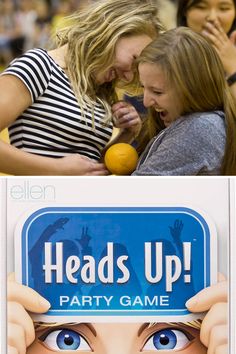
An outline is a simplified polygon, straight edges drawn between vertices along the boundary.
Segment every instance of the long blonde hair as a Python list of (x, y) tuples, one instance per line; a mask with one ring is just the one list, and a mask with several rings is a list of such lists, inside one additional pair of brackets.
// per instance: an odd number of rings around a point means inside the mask
[[(183, 114), (221, 110), (225, 112), (226, 132), (226, 143), (225, 152), (222, 164), (222, 175), (236, 175), (236, 104), (225, 79), (224, 70), (220, 59), (216, 51), (208, 42), (205, 38), (189, 29), (190, 28), (180, 27), (160, 34), (160, 36), (144, 49), (137, 61), (139, 63), (148, 63), (160, 65), (169, 84), (174, 88), (183, 107)], [(157, 123), (152, 123), (153, 130), (158, 129)], [(157, 113), (155, 113), (155, 118), (152, 110), (151, 119), (156, 119)]]
[(100, 86), (96, 85), (93, 76), (95, 72), (105, 72), (112, 66), (114, 59), (115, 47), (118, 41), (121, 37), (145, 34), (154, 39), (162, 27), (157, 14), (157, 9), (150, 0), (99, 0), (87, 7), (82, 11), (78, 11), (68, 18), (69, 25), (57, 33), (59, 47), (65, 44), (69, 45), (66, 57), (66, 64), (70, 79), (76, 96), (80, 105), (83, 107), (87, 105), (94, 106), (95, 102), (99, 101), (105, 109), (109, 121), (111, 117), (110, 105), (114, 102), (115, 94), (114, 84), (110, 83), (106, 83)]

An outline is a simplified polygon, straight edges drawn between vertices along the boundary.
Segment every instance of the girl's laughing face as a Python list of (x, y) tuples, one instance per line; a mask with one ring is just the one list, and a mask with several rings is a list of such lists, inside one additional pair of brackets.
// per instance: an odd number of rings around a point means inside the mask
[(174, 121), (181, 116), (183, 110), (177, 94), (174, 89), (169, 86), (168, 84), (163, 71), (160, 65), (156, 64), (145, 63), (141, 63), (139, 66), (139, 75), (141, 84), (143, 88), (144, 99), (143, 100), (145, 107), (152, 107), (158, 112), (166, 127), (170, 125)]

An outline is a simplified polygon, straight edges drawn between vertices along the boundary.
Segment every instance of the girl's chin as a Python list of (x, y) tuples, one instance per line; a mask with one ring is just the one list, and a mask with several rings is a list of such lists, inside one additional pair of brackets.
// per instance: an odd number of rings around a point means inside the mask
[(172, 121), (171, 121), (167, 119), (163, 119), (163, 120), (165, 127), (167, 127), (171, 125)]
[(170, 119), (172, 118), (165, 116), (167, 117), (161, 117), (161, 119), (162, 119), (165, 126), (166, 127), (170, 126), (176, 119)]

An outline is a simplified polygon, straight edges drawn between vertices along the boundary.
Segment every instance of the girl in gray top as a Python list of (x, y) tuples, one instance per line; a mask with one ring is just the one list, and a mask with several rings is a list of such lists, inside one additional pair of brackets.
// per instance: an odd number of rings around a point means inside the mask
[(221, 62), (216, 52), (208, 42), (200, 35), (187, 28), (179, 27), (179, 28), (165, 32), (145, 48), (138, 59), (139, 78), (144, 90), (144, 105), (150, 109), (149, 128), (149, 140), (152, 138), (141, 157), (137, 168), (133, 175), (236, 175), (236, 105), (228, 87)]

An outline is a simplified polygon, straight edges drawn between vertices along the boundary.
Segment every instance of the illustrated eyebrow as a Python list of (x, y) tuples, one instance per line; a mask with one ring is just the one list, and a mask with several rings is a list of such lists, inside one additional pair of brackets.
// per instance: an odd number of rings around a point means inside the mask
[(145, 329), (149, 326), (149, 323), (145, 323), (139, 328), (138, 333), (138, 337), (142, 334)]
[(88, 327), (88, 328), (96, 338), (97, 334), (97, 333), (93, 325), (89, 323), (83, 323), (84, 326)]
[[(54, 331), (58, 331), (64, 329), (64, 327), (52, 327), (46, 331), (40, 336), (38, 338), (39, 340), (44, 341), (48, 335)], [(89, 329), (92, 333), (94, 336), (95, 338), (97, 335), (97, 333), (95, 329), (91, 324), (87, 323), (81, 323), (81, 325), (83, 325)], [(71, 327), (73, 330), (73, 325)]]

